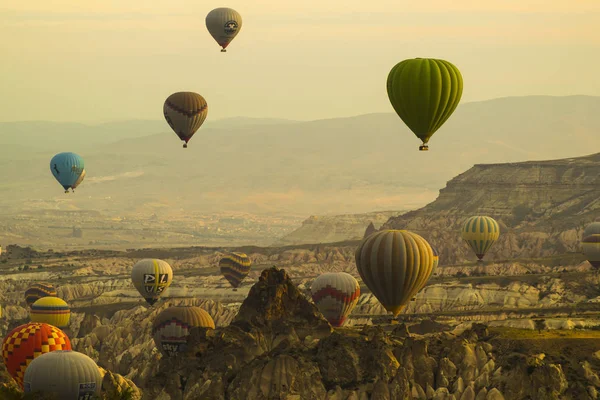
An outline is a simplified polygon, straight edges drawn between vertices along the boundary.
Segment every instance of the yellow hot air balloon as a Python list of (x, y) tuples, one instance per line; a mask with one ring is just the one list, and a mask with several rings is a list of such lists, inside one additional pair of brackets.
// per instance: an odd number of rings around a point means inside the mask
[(138, 291), (150, 305), (154, 304), (171, 283), (173, 278), (173, 273), (169, 264), (163, 260), (155, 259), (144, 259), (137, 262), (133, 267), (131, 275), (133, 284)]
[(474, 216), (467, 219), (464, 224), (462, 230), (462, 238), (471, 248), (475, 253), (479, 260), (477, 261), (481, 261), (485, 254), (499, 237), (500, 233), (499, 225), (493, 218), (486, 216)]
[(363, 240), (356, 251), (355, 258), (358, 271), (363, 281), (383, 306), (387, 310), (397, 316), (408, 302), (425, 286), (432, 273), (434, 265), (434, 255), (431, 247), (427, 241), (419, 235), (405, 230), (385, 230), (374, 233)]
[(242, 17), (238, 12), (230, 8), (216, 8), (208, 13), (206, 17), (206, 26), (209, 32), (218, 44), (222, 47), (221, 52), (226, 52), (226, 48), (239, 32), (242, 26)]
[(187, 149), (187, 144), (194, 134), (201, 126), (206, 119), (208, 110), (206, 100), (199, 94), (192, 92), (178, 92), (169, 96), (164, 103), (163, 110), (164, 116), (168, 124), (181, 140), (185, 142), (183, 147)]
[(316, 278), (311, 287), (312, 298), (318, 309), (322, 313), (332, 326), (338, 327), (343, 325), (346, 319), (358, 302), (360, 294), (360, 287), (357, 280), (352, 276), (343, 272), (338, 273), (325, 273)]
[(59, 350), (43, 354), (33, 360), (27, 368), (24, 375), (24, 393), (38, 392), (45, 395), (57, 395), (60, 400), (71, 400), (92, 399), (94, 395), (100, 395), (103, 378), (97, 365), (91, 358), (84, 354), (69, 350)]
[(57, 297), (47, 296), (48, 297), (43, 297), (34, 302), (31, 307), (30, 316), (32, 322), (42, 323), (46, 323), (62, 329), (69, 327), (70, 317), (70, 309), (68, 305), (64, 300)]
[(216, 328), (212, 318), (206, 311), (199, 307), (185, 306), (175, 306), (163, 310), (155, 319), (153, 323), (152, 332), (156, 346), (163, 355), (171, 357), (175, 356), (179, 353), (185, 351), (191, 328), (196, 327)]

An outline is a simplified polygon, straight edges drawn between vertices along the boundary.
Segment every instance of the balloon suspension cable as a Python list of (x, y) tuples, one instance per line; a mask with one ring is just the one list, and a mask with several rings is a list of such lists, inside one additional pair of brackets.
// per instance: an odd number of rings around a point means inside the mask
[(428, 151), (429, 149), (427, 144), (425, 143), (423, 143), (423, 144), (419, 146), (419, 150), (422, 151)]

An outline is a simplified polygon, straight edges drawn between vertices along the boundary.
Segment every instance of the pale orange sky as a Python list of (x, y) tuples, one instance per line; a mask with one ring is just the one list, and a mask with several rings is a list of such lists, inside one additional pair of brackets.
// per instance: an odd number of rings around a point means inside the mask
[[(454, 0), (386, 1), (343, 0), (233, 0), (225, 3), (199, 0), (52, 0), (33, 0), (0, 5), (0, 96), (0, 121), (41, 120), (95, 122), (123, 119), (161, 119), (164, 99), (173, 92), (187, 90), (203, 94), (209, 105), (209, 120), (235, 116), (273, 117), (295, 119), (313, 119), (392, 111), (385, 89), (387, 74), (396, 63), (406, 58), (431, 57), (450, 60), (462, 71), (465, 87), (462, 102), (521, 95), (600, 95), (600, 0)], [(224, 55), (205, 29), (204, 18), (211, 9), (223, 6), (234, 8), (243, 15), (243, 29)]]

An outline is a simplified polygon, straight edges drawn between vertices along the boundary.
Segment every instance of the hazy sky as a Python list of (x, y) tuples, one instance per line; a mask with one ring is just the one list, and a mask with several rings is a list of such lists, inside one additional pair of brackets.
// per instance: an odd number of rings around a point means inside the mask
[[(0, 121), (41, 120), (96, 122), (120, 119), (161, 119), (164, 99), (173, 92), (187, 90), (203, 94), (209, 105), (208, 119), (243, 116), (313, 119), (392, 111), (385, 89), (387, 74), (396, 63), (406, 58), (432, 57), (450, 60), (462, 71), (465, 86), (463, 102), (507, 96), (539, 94), (556, 95), (584, 94), (600, 96), (600, 0), (301, 0), (232, 0), (225, 2), (197, 0), (33, 0), (25, 1), (7, 0), (0, 4)], [(244, 17), (241, 31), (224, 54), (206, 30), (204, 18), (211, 9), (223, 6), (235, 8)]]

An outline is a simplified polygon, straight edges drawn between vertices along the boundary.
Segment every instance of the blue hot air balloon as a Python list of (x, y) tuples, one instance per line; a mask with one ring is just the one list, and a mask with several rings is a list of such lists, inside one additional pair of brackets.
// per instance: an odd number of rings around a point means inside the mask
[(50, 170), (55, 178), (63, 187), (67, 194), (69, 188), (74, 189), (74, 187), (78, 186), (81, 181), (81, 177), (85, 174), (83, 159), (77, 154), (68, 152), (58, 154), (53, 157), (50, 163)]

